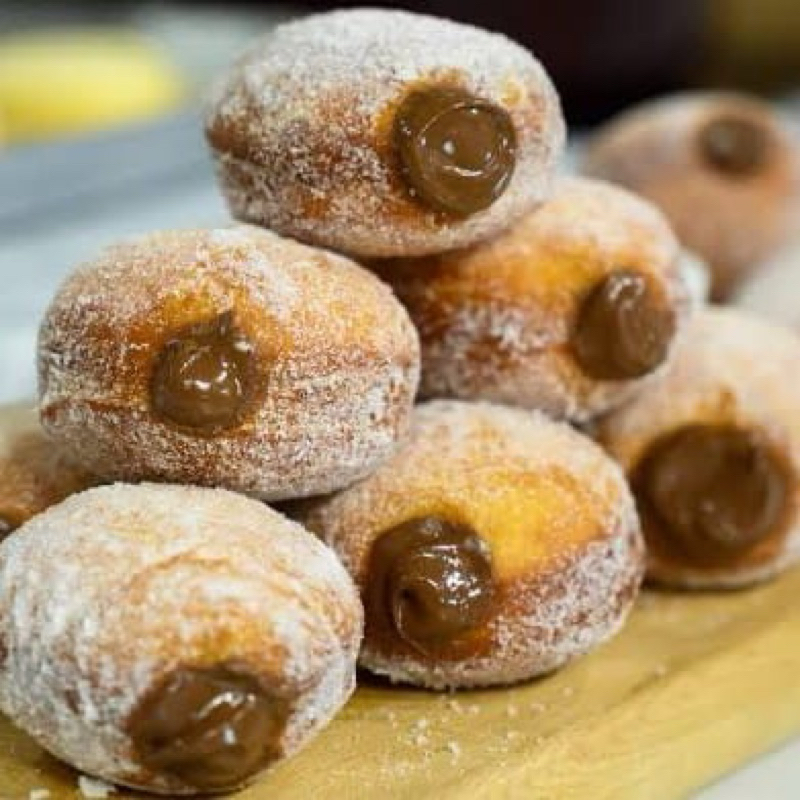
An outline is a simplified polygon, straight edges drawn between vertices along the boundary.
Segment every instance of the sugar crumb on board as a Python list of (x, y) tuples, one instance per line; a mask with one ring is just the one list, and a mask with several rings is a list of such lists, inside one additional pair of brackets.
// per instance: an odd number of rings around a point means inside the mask
[(104, 800), (116, 791), (115, 787), (101, 780), (82, 775), (78, 779), (78, 785), (82, 796), (88, 800)]
[(37, 788), (31, 790), (28, 796), (28, 800), (50, 800), (51, 794), (49, 790), (45, 788)]

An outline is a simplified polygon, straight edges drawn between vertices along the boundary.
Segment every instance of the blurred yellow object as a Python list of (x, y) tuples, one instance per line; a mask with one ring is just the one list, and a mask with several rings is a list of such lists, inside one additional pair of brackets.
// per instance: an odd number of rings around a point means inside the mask
[(175, 68), (159, 50), (138, 34), (122, 29), (100, 28), (67, 28), (7, 35), (0, 38), (0, 137), (10, 141), (40, 139), (66, 133), (102, 128), (155, 115), (174, 107), (183, 96), (183, 83)]

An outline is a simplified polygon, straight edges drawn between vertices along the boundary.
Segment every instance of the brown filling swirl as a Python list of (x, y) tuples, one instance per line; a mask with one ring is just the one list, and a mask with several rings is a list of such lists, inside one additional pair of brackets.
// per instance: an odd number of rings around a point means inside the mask
[(459, 88), (431, 87), (413, 91), (404, 99), (396, 113), (394, 124), (394, 138), (403, 178), (411, 195), (433, 210), (461, 217), (469, 216), (492, 205), (508, 186), (516, 164), (516, 132), (508, 111)]
[(634, 475), (633, 484), (644, 518), (646, 535), (659, 537), (658, 546), (667, 547), (672, 555), (696, 566), (720, 566), (747, 554), (753, 547), (783, 530), (791, 507), (795, 486), (795, 477), (788, 463), (758, 432), (732, 426), (695, 424), (683, 427), (657, 441), (649, 448)]
[(261, 771), (281, 755), (280, 742), (289, 712), (288, 702), (269, 696), (252, 677), (222, 666), (202, 669), (181, 668), (172, 673), (136, 707), (128, 721), (127, 729), (138, 757), (144, 766), (155, 773), (174, 777), (199, 791), (226, 791), (236, 788)]
[(224, 313), (214, 319), (187, 327), (166, 343), (157, 359), (151, 379), (151, 401), (154, 412), (169, 423), (201, 433), (214, 434), (236, 425), (249, 398), (254, 358), (254, 349), (248, 338), (234, 327), (232, 313)]
[(676, 330), (676, 315), (666, 299), (645, 276), (632, 270), (620, 269), (608, 274), (590, 291), (581, 304), (572, 338), (572, 344), (575, 358), (588, 376), (600, 380), (622, 380), (640, 377), (652, 371), (666, 359)]
[(734, 178), (744, 178), (754, 176), (762, 170), (769, 159), (770, 147), (770, 137), (765, 127), (752, 120), (731, 114), (717, 117), (706, 123), (700, 130), (697, 136), (698, 147), (702, 158), (712, 169), (724, 175)]
[(424, 654), (430, 654), (457, 641), (486, 622), (492, 612), (495, 590), (490, 553), (486, 544), (470, 527), (432, 516), (409, 520), (383, 533), (374, 543), (370, 554), (369, 579), (365, 600), (368, 627), (397, 637)]

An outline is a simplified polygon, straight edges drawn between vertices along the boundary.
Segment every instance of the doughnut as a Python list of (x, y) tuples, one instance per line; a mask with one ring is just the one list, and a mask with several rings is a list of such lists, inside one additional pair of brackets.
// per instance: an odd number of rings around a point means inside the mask
[(277, 27), (247, 52), (216, 85), (208, 104), (206, 135), (231, 212), (237, 219), (262, 225), (302, 241), (362, 257), (412, 256), (469, 245), (496, 233), (546, 199), (565, 138), (565, 128), (558, 97), (544, 69), (528, 51), (502, 36), (445, 20), (399, 11), (360, 9), (314, 15)]
[(149, 484), (113, 485), (77, 494), (28, 522), (0, 545), (0, 709), (46, 750), (80, 770), (114, 783), (171, 796), (234, 790), (301, 748), (344, 704), (354, 688), (356, 657), (362, 629), (362, 611), (354, 585), (331, 551), (301, 527), (257, 501), (222, 490)]
[(229, 229), (162, 232), (111, 248), (70, 276), (58, 292), (43, 320), (39, 341), (40, 415), (47, 432), (94, 473), (110, 480), (170, 482), (218, 486), (270, 500), (330, 492), (363, 477), (391, 454), (406, 427), (418, 379), (419, 359), (417, 335), (401, 305), (375, 277), (343, 257), (309, 247), (256, 228), (243, 226)]
[(650, 205), (623, 190), (595, 181), (578, 178), (560, 181), (552, 198), (499, 237), (474, 247), (419, 259), (388, 259), (370, 264), (395, 290), (417, 326), (422, 344), (421, 397), (479, 399), (540, 410), (556, 418), (583, 422), (622, 402), (638, 389), (643, 380), (667, 362), (672, 344), (692, 304), (682, 275), (680, 247), (662, 216)]
[(745, 284), (735, 298), (735, 305), (749, 312), (766, 317), (773, 321), (792, 327), (800, 334), (800, 300), (797, 289), (800, 284), (800, 239), (796, 235), (792, 242), (775, 254), (752, 279)]
[(563, 423), (553, 422), (541, 414), (491, 404), (433, 400), (416, 408), (410, 436), (395, 456), (365, 480), (333, 496), (295, 503), (291, 513), (334, 548), (360, 589), (365, 608), (365, 637), (360, 657), (361, 666), (390, 679), (438, 689), (510, 684), (551, 671), (602, 643), (620, 629), (635, 598), (644, 568), (643, 545), (633, 500), (620, 469), (592, 441)]
[(793, 376), (800, 374), (800, 341), (792, 331), (737, 310), (709, 307), (692, 322), (668, 371), (642, 390), (636, 398), (598, 423), (595, 437), (622, 466), (632, 483), (648, 547), (648, 577), (663, 585), (688, 588), (720, 588), (744, 586), (770, 578), (800, 558), (800, 479), (800, 391)]
[(89, 488), (98, 482), (95, 478), (72, 462), (63, 449), (53, 444), (40, 428), (36, 414), (28, 409), (17, 408), (12, 410), (4, 409), (3, 422), (0, 426), (0, 541), (32, 517), (73, 494)]
[(590, 142), (584, 168), (587, 174), (614, 181), (648, 198), (666, 214), (682, 242), (709, 262), (712, 273), (712, 296), (719, 301), (731, 297), (747, 277), (785, 241), (797, 219), (800, 187), (797, 150), (787, 126), (770, 105), (746, 95), (717, 92), (692, 92), (646, 103), (608, 123)]

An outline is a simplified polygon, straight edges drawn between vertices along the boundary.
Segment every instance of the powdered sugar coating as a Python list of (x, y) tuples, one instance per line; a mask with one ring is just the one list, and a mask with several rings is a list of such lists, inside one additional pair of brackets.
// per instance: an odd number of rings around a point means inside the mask
[(0, 538), (2, 538), (4, 525), (15, 527), (22, 524), (31, 517), (72, 494), (84, 490), (97, 483), (95, 478), (77, 466), (67, 456), (63, 449), (55, 445), (46, 437), (39, 424), (37, 413), (33, 409), (21, 408), (5, 409), (0, 426)]
[(393, 287), (419, 329), (422, 346), (421, 396), (485, 400), (541, 410), (555, 418), (584, 422), (626, 401), (651, 377), (612, 381), (596, 380), (585, 373), (573, 354), (570, 340), (583, 299), (607, 274), (620, 269), (633, 270), (647, 278), (675, 316), (678, 336), (691, 310), (689, 289), (685, 281), (679, 245), (662, 215), (649, 203), (607, 183), (581, 178), (560, 180), (552, 198), (497, 238), (468, 249), (417, 259), (401, 259), (376, 262), (372, 265)]
[[(229, 229), (164, 232), (114, 247), (75, 272), (60, 289), (43, 322), (39, 344), (40, 408), (44, 427), (82, 463), (103, 478), (217, 485), (268, 499), (304, 496), (338, 489), (365, 475), (391, 453), (405, 429), (418, 382), (418, 340), (406, 313), (386, 286), (349, 260), (245, 225)], [(254, 344), (257, 359), (256, 400), (240, 426), (215, 436), (196, 435), (158, 420), (151, 411), (150, 386), (155, 360), (166, 342), (189, 325), (213, 318), (232, 310), (235, 324)]]
[[(527, 50), (498, 34), (441, 19), (399, 11), (360, 9), (315, 15), (280, 26), (254, 45), (216, 86), (210, 102), (206, 130), (216, 160), (220, 182), (234, 216), (319, 245), (362, 256), (418, 255), (464, 246), (499, 232), (546, 198), (566, 133), (557, 95), (544, 69)], [(508, 188), (490, 208), (464, 219), (445, 218), (411, 199), (400, 175), (391, 133), (394, 111), (408, 91), (425, 83), (461, 87), (509, 112), (517, 133), (517, 166)]]
[(142, 484), (138, 486), (117, 485), (87, 491), (38, 516), (0, 546), (0, 708), (49, 751), (81, 770), (104, 779), (173, 796), (193, 791), (179, 780), (147, 770), (138, 761), (126, 729), (127, 718), (146, 693), (175, 669), (233, 664), (258, 680), (267, 693), (294, 701), (280, 747), (282, 757), (297, 751), (344, 704), (354, 688), (356, 655), (361, 635), (362, 613), (355, 588), (332, 552), (299, 526), (254, 500), (220, 490)]
[[(619, 183), (649, 199), (665, 212), (681, 241), (704, 258), (712, 270), (714, 296), (721, 299), (731, 294), (765, 259), (786, 241), (800, 216), (800, 160), (788, 126), (771, 106), (751, 96), (728, 92), (687, 92), (642, 104), (611, 121), (590, 143), (584, 168), (588, 174)], [(731, 178), (708, 166), (696, 138), (707, 122), (728, 116), (752, 121), (770, 138), (769, 160), (761, 172), (753, 176)]]
[[(599, 422), (595, 436), (630, 476), (651, 444), (660, 437), (683, 426), (693, 424), (731, 425), (760, 431), (768, 442), (787, 457), (796, 475), (800, 477), (800, 391), (793, 377), (800, 373), (800, 341), (793, 331), (733, 309), (709, 307), (691, 323), (669, 370), (642, 391), (636, 399)], [(800, 479), (792, 500), (791, 522), (780, 538), (767, 540), (736, 561), (723, 567), (698, 569), (664, 553), (650, 552), (649, 576), (660, 582), (693, 588), (734, 587), (768, 579), (800, 559)]]
[(553, 422), (542, 415), (483, 403), (436, 401), (417, 406), (409, 439), (394, 458), (365, 480), (333, 497), (307, 501), (296, 511), (300, 519), (334, 548), (364, 593), (372, 543), (381, 533), (402, 522), (426, 515), (440, 515), (468, 525), (480, 534), (490, 549), (499, 598), (488, 625), (490, 648), (485, 654), (450, 660), (427, 658), (398, 639), (390, 651), (366, 636), (360, 659), (362, 665), (395, 681), (405, 681), (437, 689), (513, 683), (551, 670), (597, 646), (620, 628), (633, 602), (643, 570), (643, 551), (634, 504), (621, 471), (591, 441), (564, 424)]

